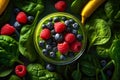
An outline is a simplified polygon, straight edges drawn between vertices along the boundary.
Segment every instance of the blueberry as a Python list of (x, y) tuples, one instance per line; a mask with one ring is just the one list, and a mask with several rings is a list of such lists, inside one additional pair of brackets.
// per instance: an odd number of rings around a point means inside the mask
[(53, 21), (56, 22), (60, 21), (59, 18), (60, 17), (55, 17), (54, 16)]
[(83, 38), (84, 37), (80, 34), (77, 35), (77, 40), (81, 41)]
[(55, 70), (55, 66), (51, 64), (47, 64), (46, 67), (46, 69), (50, 71), (54, 71)]
[(68, 55), (70, 57), (74, 57), (74, 53), (73, 52), (69, 52)]
[(48, 29), (52, 30), (53, 28), (53, 23), (51, 22), (49, 22), (46, 24)]
[(58, 44), (56, 42), (52, 42), (52, 46), (54, 47)]
[(45, 41), (39, 41), (39, 46), (42, 48), (46, 47), (45, 46)]
[(60, 59), (63, 60), (67, 59), (66, 58), (65, 55), (60, 55)]
[(32, 16), (28, 16), (27, 19), (29, 23), (32, 23), (34, 19), (34, 17)]
[(54, 35), (56, 36), (54, 37), (57, 42), (59, 42), (63, 41), (63, 35), (62, 35), (58, 33)]
[(43, 49), (42, 52), (46, 57), (48, 54), (48, 53), (47, 49)]
[(50, 52), (50, 57), (55, 58), (56, 56), (55, 52)]
[(42, 29), (47, 28), (46, 24), (42, 24)]
[(53, 35), (56, 33), (54, 29), (52, 29), (51, 32), (52, 36)]
[(51, 49), (52, 51), (52, 46), (48, 44), (46, 45), (46, 49), (50, 51)]
[(53, 49), (53, 53), (54, 51), (55, 53), (58, 51), (57, 47), (54, 47)]
[(69, 19), (70, 23), (74, 23), (74, 20), (73, 19)]
[(46, 40), (46, 43), (50, 45), (51, 45), (53, 41), (50, 37), (50, 39)]
[(72, 33), (75, 35), (79, 34), (78, 33), (78, 31), (74, 29), (73, 28)]
[(66, 31), (69, 32), (71, 32), (72, 29), (69, 27), (67, 27)]
[(73, 28), (77, 30), (78, 28), (79, 30), (79, 26), (78, 23), (74, 23), (73, 25), (72, 23)]
[(104, 67), (107, 63), (107, 61), (105, 60), (101, 60), (101, 66)]
[(61, 19), (64, 21), (67, 19), (64, 15)]
[(17, 14), (21, 11), (20, 10), (19, 8), (15, 8), (14, 11), (15, 14)]
[(18, 30), (22, 29), (21, 28), (21, 24), (20, 23), (16, 21), (14, 24), (14, 27)]
[(65, 23), (66, 26), (71, 26), (71, 22), (68, 20), (66, 20)]

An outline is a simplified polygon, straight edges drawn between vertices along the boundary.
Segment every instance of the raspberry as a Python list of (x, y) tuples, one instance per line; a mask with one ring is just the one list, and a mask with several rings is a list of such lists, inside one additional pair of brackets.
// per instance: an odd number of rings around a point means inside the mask
[(63, 32), (66, 28), (65, 24), (61, 22), (56, 22), (54, 25), (55, 32), (59, 33)]
[(65, 10), (67, 6), (67, 5), (65, 1), (59, 1), (55, 3), (55, 8), (59, 11), (61, 12), (65, 11)]
[(74, 42), (70, 45), (70, 49), (74, 52), (79, 52), (81, 48), (82, 45), (81, 42), (76, 41)]
[(58, 48), (58, 52), (59, 50), (61, 54), (64, 54), (68, 52), (69, 48), (69, 44), (66, 42), (62, 42), (64, 43), (58, 43), (57, 48)]
[(40, 38), (43, 38), (41, 39), (46, 40), (50, 38), (50, 34), (51, 34), (49, 29), (46, 29), (46, 28), (42, 30), (40, 34)]
[(15, 28), (9, 24), (5, 24), (1, 29), (0, 35), (1, 34), (2, 35), (11, 35), (15, 32)]
[(16, 17), (16, 19), (19, 23), (23, 24), (27, 23), (27, 15), (23, 12), (19, 12)]
[(65, 36), (65, 41), (69, 43), (73, 43), (71, 42), (75, 41), (75, 39), (76, 39), (74, 34), (70, 33), (67, 33)]

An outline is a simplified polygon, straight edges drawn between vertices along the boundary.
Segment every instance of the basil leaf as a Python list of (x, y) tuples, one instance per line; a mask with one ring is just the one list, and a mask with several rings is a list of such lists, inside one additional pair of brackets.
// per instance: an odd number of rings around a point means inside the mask
[(0, 68), (0, 77), (5, 77), (9, 75), (12, 71), (12, 69), (6, 69), (2, 68), (1, 70)]
[(19, 76), (13, 75), (8, 79), (11, 80), (21, 80), (21, 78), (17, 77)]

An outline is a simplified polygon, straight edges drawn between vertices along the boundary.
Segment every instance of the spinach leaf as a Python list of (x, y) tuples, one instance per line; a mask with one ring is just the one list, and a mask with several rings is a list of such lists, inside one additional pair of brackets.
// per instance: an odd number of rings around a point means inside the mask
[(73, 71), (72, 76), (74, 80), (81, 80), (81, 75), (79, 63), (77, 65), (77, 70)]
[(5, 68), (3, 67), (5, 66), (1, 67), (0, 72), (0, 77), (5, 77), (9, 75), (12, 71), (13, 70), (9, 68)]
[[(8, 67), (12, 67), (15, 62), (18, 61), (19, 52), (18, 49), (18, 43), (12, 38), (8, 36), (0, 35), (0, 65), (8, 66)], [(8, 64), (9, 64), (10, 65), (8, 65)]]
[(111, 32), (110, 27), (105, 20), (101, 19), (93, 19), (95, 20), (91, 20), (86, 26), (88, 34), (88, 39), (90, 43), (89, 48), (93, 45), (102, 45), (109, 41), (109, 40), (111, 36)]
[(120, 8), (119, 5), (120, 7), (120, 1), (116, 0), (108, 0), (105, 5), (105, 11), (108, 18), (113, 19), (114, 19), (114, 17), (117, 13)]
[[(42, 0), (23, 0), (25, 1), (21, 0), (23, 1), (19, 0), (14, 0), (14, 5), (27, 13), (31, 15), (35, 15), (37, 11), (41, 11), (39, 12), (42, 13), (44, 9), (44, 6)], [(16, 4), (16, 2), (17, 2), (17, 3)]]
[(115, 68), (114, 69), (114, 72), (111, 80), (120, 80), (120, 77), (117, 76), (120, 76), (119, 72), (120, 70), (120, 39), (115, 39), (112, 44), (109, 50), (110, 56), (111, 58), (114, 62), (113, 61), (114, 65)]
[(35, 18), (34, 22), (30, 25), (26, 25), (22, 27), (24, 28), (21, 29), (19, 43), (19, 50), (23, 56), (24, 56), (30, 60), (30, 61), (34, 61), (36, 58), (36, 54), (37, 56), (34, 46), (33, 39), (33, 35), (35, 27), (36, 27), (37, 21), (39, 17), (38, 18), (40, 11), (38, 11)]
[(21, 78), (17, 77), (19, 76), (13, 75), (8, 79), (11, 80), (21, 80)]
[(79, 14), (81, 10), (85, 4), (88, 0), (74, 0), (71, 5), (71, 11), (76, 14)]

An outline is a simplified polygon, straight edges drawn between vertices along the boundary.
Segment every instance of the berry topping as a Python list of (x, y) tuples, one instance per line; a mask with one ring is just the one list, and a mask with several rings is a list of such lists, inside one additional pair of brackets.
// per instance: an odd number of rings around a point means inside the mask
[(70, 45), (70, 48), (73, 53), (74, 52), (79, 52), (82, 46), (81, 42), (76, 41), (74, 42)]
[(55, 3), (55, 8), (59, 11), (61, 12), (65, 11), (65, 10), (67, 6), (67, 5), (65, 1), (59, 1)]
[(46, 25), (48, 29), (52, 30), (53, 28), (53, 23), (52, 22), (48, 22)]
[(20, 23), (16, 21), (14, 24), (14, 27), (18, 30), (22, 29), (21, 28), (21, 24)]
[(69, 44), (66, 42), (62, 42), (64, 43), (58, 43), (57, 47), (59, 52), (62, 54), (64, 54), (68, 52), (69, 50)]
[(50, 57), (55, 58), (56, 56), (55, 52), (50, 52)]
[(63, 36), (60, 34), (59, 33), (55, 34), (55, 37), (54, 37), (57, 42), (62, 42), (63, 40)]
[(65, 36), (65, 41), (69, 43), (73, 43), (71, 42), (75, 41), (75, 39), (76, 39), (74, 34), (70, 33), (67, 33)]
[(28, 16), (27, 19), (29, 23), (32, 23), (34, 19), (34, 17), (32, 16)]
[(1, 29), (0, 34), (3, 35), (13, 35), (11, 34), (15, 33), (15, 28), (9, 24), (5, 24)]
[(65, 24), (61, 22), (56, 22), (54, 25), (55, 32), (59, 33), (63, 32), (66, 28)]
[(41, 39), (46, 40), (50, 38), (50, 34), (51, 34), (50, 30), (45, 28), (45, 29), (42, 30), (40, 34), (40, 38), (43, 38)]
[(16, 19), (19, 23), (24, 24), (28, 23), (27, 22), (27, 15), (23, 12), (19, 12), (16, 17)]

